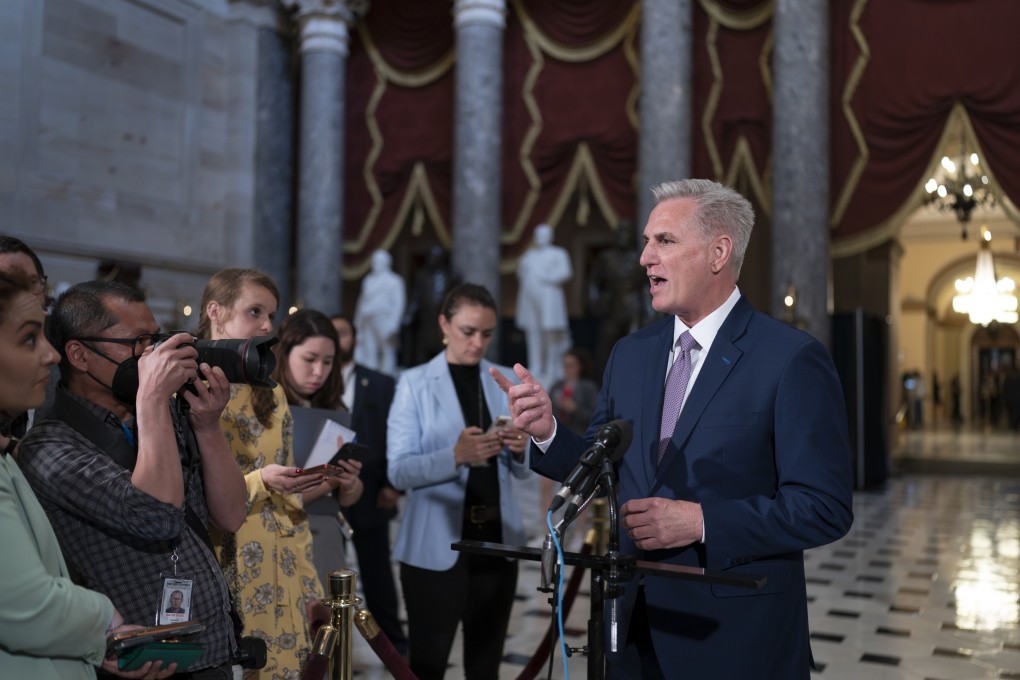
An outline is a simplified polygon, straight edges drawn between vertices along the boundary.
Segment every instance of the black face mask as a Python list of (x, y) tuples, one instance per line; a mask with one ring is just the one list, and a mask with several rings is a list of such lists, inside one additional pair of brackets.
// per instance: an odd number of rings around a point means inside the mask
[(134, 407), (139, 385), (138, 365), (139, 357), (132, 356), (122, 361), (118, 362), (104, 352), (95, 347), (90, 345), (89, 349), (98, 355), (117, 366), (111, 385), (107, 386), (89, 373), (86, 374), (100, 384), (110, 389), (116, 399), (127, 406)]
[(133, 356), (119, 363), (113, 378), (111, 388), (114, 397), (126, 405), (134, 407), (139, 385), (138, 363), (139, 357)]

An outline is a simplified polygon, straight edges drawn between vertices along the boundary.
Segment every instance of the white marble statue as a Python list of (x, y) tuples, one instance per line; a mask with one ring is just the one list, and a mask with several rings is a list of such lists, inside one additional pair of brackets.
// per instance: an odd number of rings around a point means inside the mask
[(569, 255), (564, 248), (553, 245), (553, 228), (546, 223), (536, 227), (533, 244), (520, 259), (517, 271), (519, 286), (516, 311), (516, 326), (525, 332), (527, 351), (527, 364), (530, 371), (544, 384), (551, 384), (562, 377), (562, 356), (571, 344), (565, 294), (562, 286), (572, 277), (572, 267)]
[(356, 347), (356, 362), (390, 375), (396, 375), (396, 351), (401, 319), (405, 308), (406, 294), (404, 280), (391, 269), (392, 259), (387, 251), (377, 250), (372, 254), (372, 271), (365, 277), (355, 310), (354, 323), (358, 330), (358, 341)]

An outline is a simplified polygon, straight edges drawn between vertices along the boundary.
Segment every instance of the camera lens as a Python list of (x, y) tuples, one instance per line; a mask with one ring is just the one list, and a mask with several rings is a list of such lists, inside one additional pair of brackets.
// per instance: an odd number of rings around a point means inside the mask
[(199, 356), (198, 361), (207, 363), (211, 366), (220, 366), (230, 383), (242, 383), (260, 387), (275, 388), (276, 383), (269, 377), (276, 365), (276, 357), (270, 349), (279, 340), (272, 336), (257, 336), (249, 339), (196, 340), (195, 346)]

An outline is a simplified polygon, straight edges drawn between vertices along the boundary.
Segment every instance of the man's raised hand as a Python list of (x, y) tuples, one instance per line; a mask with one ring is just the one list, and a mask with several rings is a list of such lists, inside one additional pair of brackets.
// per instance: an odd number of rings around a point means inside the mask
[(515, 427), (527, 433), (535, 440), (541, 442), (549, 439), (555, 433), (555, 423), (552, 411), (552, 403), (546, 391), (522, 364), (518, 363), (512, 368), (521, 382), (515, 385), (504, 375), (494, 368), (490, 368), (490, 373), (500, 388), (508, 395), (511, 418)]

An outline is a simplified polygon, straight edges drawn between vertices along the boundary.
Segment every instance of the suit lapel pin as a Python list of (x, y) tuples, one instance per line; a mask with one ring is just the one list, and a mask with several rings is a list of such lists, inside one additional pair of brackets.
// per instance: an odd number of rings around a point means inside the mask
[(727, 357), (723, 356), (725, 357), (722, 357), (722, 362), (723, 360), (724, 364), (729, 365), (731, 364), (731, 360)]
[(362, 378), (361, 381), (360, 380), (362, 386), (368, 386), (369, 382), (367, 378)]

